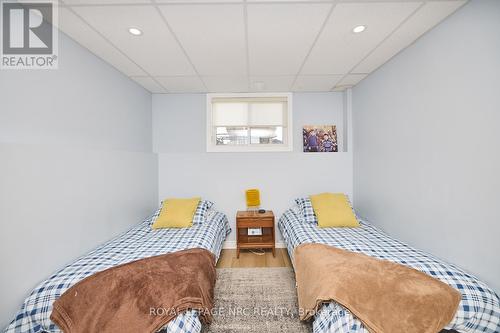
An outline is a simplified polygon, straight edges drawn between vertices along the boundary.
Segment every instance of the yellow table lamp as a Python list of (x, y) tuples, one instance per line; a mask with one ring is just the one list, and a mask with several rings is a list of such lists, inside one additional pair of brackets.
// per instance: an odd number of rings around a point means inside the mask
[(247, 210), (258, 210), (260, 205), (260, 194), (258, 189), (250, 189), (246, 191), (246, 196)]

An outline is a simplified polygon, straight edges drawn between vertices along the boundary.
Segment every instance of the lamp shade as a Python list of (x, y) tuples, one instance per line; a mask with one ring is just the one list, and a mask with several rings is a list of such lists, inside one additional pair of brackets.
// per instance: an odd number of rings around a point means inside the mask
[(250, 189), (246, 191), (246, 197), (247, 207), (256, 207), (260, 206), (260, 194), (258, 189)]

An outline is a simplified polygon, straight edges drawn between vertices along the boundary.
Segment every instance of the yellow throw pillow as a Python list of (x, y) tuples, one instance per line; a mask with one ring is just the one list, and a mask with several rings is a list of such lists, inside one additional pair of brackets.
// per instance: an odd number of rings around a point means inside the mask
[(181, 199), (174, 198), (164, 200), (162, 206), (160, 213), (158, 217), (152, 226), (153, 229), (166, 228), (182, 228), (191, 227), (194, 215), (201, 198)]
[(345, 194), (339, 193), (323, 193), (316, 195), (311, 195), (310, 198), (315, 214), (317, 218), (319, 227), (358, 227), (359, 223), (356, 218)]

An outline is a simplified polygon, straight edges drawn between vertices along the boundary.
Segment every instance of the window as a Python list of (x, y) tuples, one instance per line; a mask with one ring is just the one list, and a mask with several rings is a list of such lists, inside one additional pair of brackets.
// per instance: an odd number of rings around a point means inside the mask
[(291, 118), (291, 94), (286, 93), (276, 94), (207, 94), (207, 152), (249, 152), (272, 151), (292, 151)]

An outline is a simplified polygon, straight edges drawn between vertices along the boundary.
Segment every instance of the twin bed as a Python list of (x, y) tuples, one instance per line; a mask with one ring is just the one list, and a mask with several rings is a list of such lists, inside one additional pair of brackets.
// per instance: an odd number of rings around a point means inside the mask
[[(319, 228), (317, 224), (305, 222), (299, 207), (295, 206), (285, 212), (277, 224), (286, 244), (289, 255), (293, 262), (294, 249), (301, 244), (310, 243), (319, 243), (381, 259), (387, 260), (407, 266), (425, 273), (445, 283), (458, 290), (462, 296), (460, 304), (454, 318), (446, 328), (460, 332), (479, 332), (496, 333), (500, 332), (500, 300), (493, 290), (475, 277), (467, 273), (454, 265), (446, 263), (422, 251), (418, 250), (390, 237), (367, 222), (360, 220), (360, 227), (354, 228)], [(363, 324), (346, 309), (337, 303), (333, 302), (324, 305), (316, 315), (313, 322), (313, 333), (325, 333), (329, 332), (342, 333), (352, 332), (369, 333)]]
[[(201, 248), (209, 250), (218, 258), (221, 251), (223, 242), (231, 230), (226, 215), (213, 210), (208, 211), (206, 222), (189, 228), (168, 228), (152, 230), (151, 225), (159, 213), (159, 209), (155, 214), (116, 238), (106, 243), (62, 269), (37, 286), (23, 304), (16, 317), (6, 329), (6, 333), (62, 332), (50, 319), (53, 304), (65, 291), (78, 282), (100, 271), (139, 259), (145, 258), (192, 248)], [(201, 324), (197, 311), (188, 311), (179, 315), (160, 331), (164, 333), (196, 333), (201, 331)]]
[[(222, 243), (231, 230), (225, 215), (214, 210), (207, 211), (206, 223), (194, 225), (189, 228), (169, 228), (152, 230), (151, 225), (159, 213), (159, 209), (155, 214), (116, 238), (106, 243), (62, 269), (37, 286), (23, 304), (16, 317), (6, 329), (5, 333), (15, 333), (60, 332), (59, 328), (50, 320), (53, 304), (65, 291), (78, 282), (100, 271), (139, 259), (194, 248), (201, 248), (210, 250), (218, 260), (222, 247)], [(295, 206), (285, 212), (277, 223), (286, 244), (293, 263), (294, 248), (305, 243), (320, 243), (346, 250), (365, 254), (376, 258), (389, 260), (421, 271), (457, 289), (463, 295), (458, 310), (447, 328), (461, 332), (482, 332), (491, 333), (500, 332), (500, 302), (498, 296), (485, 284), (459, 268), (409, 246), (388, 236), (367, 222), (362, 221), (359, 228), (319, 228), (315, 223), (306, 223), (299, 208)], [(338, 303), (332, 302), (323, 305), (314, 318), (313, 325), (313, 333), (321, 333), (368, 332), (361, 322)], [(189, 310), (179, 315), (160, 331), (164, 333), (200, 333), (201, 327), (198, 311)]]

